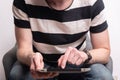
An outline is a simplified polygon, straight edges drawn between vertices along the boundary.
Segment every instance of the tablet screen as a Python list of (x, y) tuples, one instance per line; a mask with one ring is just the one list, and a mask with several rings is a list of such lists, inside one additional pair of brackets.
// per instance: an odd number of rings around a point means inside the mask
[(90, 68), (85, 68), (81, 65), (78, 66), (70, 64), (67, 64), (65, 68), (66, 69), (59, 68), (61, 67), (47, 65), (44, 66), (44, 69), (38, 71), (41, 72), (52, 72), (65, 73), (76, 73), (87, 72), (91, 70)]

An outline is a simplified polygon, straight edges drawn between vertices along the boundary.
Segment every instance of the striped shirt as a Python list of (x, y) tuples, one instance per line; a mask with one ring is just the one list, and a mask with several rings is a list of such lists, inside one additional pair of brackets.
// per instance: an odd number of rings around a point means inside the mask
[(104, 31), (106, 28), (107, 30), (107, 24), (104, 13), (104, 4), (102, 0), (73, 0), (72, 4), (67, 8), (63, 10), (57, 10), (50, 8), (46, 1), (47, 0), (14, 0), (13, 5), (14, 22), (16, 27), (22, 28), (31, 29), (32, 34), (33, 38), (33, 44), (36, 49), (40, 52), (44, 54), (63, 54), (68, 46), (75, 47), (80, 50), (84, 50), (86, 47), (86, 35), (89, 30), (92, 33), (98, 33)]

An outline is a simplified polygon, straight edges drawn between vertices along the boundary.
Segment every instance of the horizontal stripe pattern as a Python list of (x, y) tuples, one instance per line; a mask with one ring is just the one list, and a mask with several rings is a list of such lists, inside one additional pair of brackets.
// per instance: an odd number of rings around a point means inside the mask
[(14, 6), (19, 9), (26, 13), (27, 13), (27, 8), (25, 2), (25, 0), (14, 0), (13, 3)]
[(32, 31), (39, 31), (45, 33), (53, 33), (53, 34), (57, 33), (58, 35), (58, 33), (63, 34), (74, 34), (82, 32), (90, 30), (89, 29), (90, 24), (91, 26), (91, 20), (89, 19), (74, 21), (61, 23), (56, 21), (43, 19), (42, 20), (40, 19), (30, 18), (31, 26)]
[(51, 9), (47, 7), (31, 5), (27, 5), (29, 12), (29, 17), (33, 18), (46, 19), (51, 20), (55, 20), (61, 22), (65, 22), (78, 20), (83, 19), (87, 19), (91, 17), (90, 12), (90, 6), (83, 7), (79, 8), (72, 9), (67, 11), (58, 11)]
[(88, 31), (80, 33), (76, 34), (54, 34), (50, 33), (52, 34), (48, 33), (50, 34), (46, 33), (32, 31), (34, 41), (41, 43), (52, 44), (53, 45), (57, 45), (68, 44), (76, 41), (84, 36), (87, 32)]
[[(73, 4), (67, 9), (65, 10), (57, 11), (59, 10), (50, 9), (46, 3), (45, 4), (45, 0), (39, 0), (41, 1), (35, 0), (14, 0), (13, 6), (14, 18), (15, 16), (14, 21), (16, 26), (22, 28), (31, 28), (32, 33), (33, 37), (33, 44), (38, 51), (44, 54), (61, 54), (65, 52), (66, 48), (70, 46), (72, 47), (76, 47), (77, 49), (84, 50), (86, 46), (86, 35), (89, 29), (92, 33), (96, 33), (104, 31), (107, 27), (107, 23), (105, 18), (104, 15), (104, 5), (102, 1), (103, 0), (74, 0)], [(34, 2), (35, 1), (37, 2)]]
[(91, 26), (93, 26), (93, 27), (101, 24), (105, 22), (106, 20), (105, 10), (102, 10), (91, 22)]
[[(81, 7), (91, 6), (97, 1), (95, 0), (73, 0), (73, 1), (72, 5), (68, 8), (65, 10), (68, 10)], [(41, 6), (48, 7), (49, 6), (45, 0), (33, 0), (35, 1), (31, 0), (25, 0), (27, 4), (32, 5)]]
[(97, 0), (93, 6), (91, 8), (91, 19), (93, 19), (104, 9), (104, 5), (102, 0)]
[(98, 33), (104, 31), (106, 28), (107, 30), (108, 25), (106, 21), (105, 22), (101, 24), (90, 28), (90, 32), (94, 33)]
[(25, 0), (26, 4), (39, 6), (46, 6), (47, 7), (48, 6), (46, 2), (46, 0), (33, 0), (35, 1), (31, 0)]
[(14, 0), (12, 8), (13, 11), (14, 21), (15, 26), (21, 28), (30, 28), (30, 24), (29, 19), (27, 13), (27, 9), (25, 5), (24, 0), (17, 0), (19, 1)]
[(14, 17), (14, 25), (15, 23), (16, 27), (23, 28), (30, 28), (30, 24), (29, 21), (28, 21), (17, 19)]
[[(86, 36), (83, 37), (78, 40), (74, 42), (69, 44), (59, 45), (54, 45), (56, 46), (52, 45), (51, 45), (43, 43), (39, 43), (35, 41), (33, 41), (34, 47), (40, 52), (44, 54), (63, 54), (65, 51), (69, 46), (79, 48), (81, 50), (83, 50), (86, 46), (85, 47), (86, 43), (84, 43), (86, 39)], [(83, 44), (84, 44), (84, 45), (83, 46)]]
[[(19, 19), (29, 21), (28, 16), (27, 14), (18, 8), (13, 5), (12, 9), (13, 11), (14, 16), (15, 18), (21, 20)], [(22, 15), (21, 16), (21, 14), (22, 14)]]

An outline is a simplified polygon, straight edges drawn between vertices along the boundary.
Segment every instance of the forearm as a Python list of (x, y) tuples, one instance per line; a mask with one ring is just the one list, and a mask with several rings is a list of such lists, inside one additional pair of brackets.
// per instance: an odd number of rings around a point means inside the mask
[(96, 63), (100, 63), (104, 64), (108, 62), (109, 61), (110, 53), (110, 49), (100, 48), (98, 49), (93, 49), (89, 51), (92, 57), (92, 59), (88, 62), (91, 64)]
[(24, 64), (28, 65), (29, 67), (31, 63), (31, 59), (30, 56), (31, 56), (35, 53), (31, 50), (22, 49), (18, 49), (17, 52), (17, 59)]
[(17, 46), (17, 59), (24, 64), (30, 65), (30, 59), (29, 57), (32, 53), (33, 55), (32, 42), (32, 34), (30, 29), (26, 29), (17, 27), (15, 27), (15, 32), (17, 44), (18, 48)]

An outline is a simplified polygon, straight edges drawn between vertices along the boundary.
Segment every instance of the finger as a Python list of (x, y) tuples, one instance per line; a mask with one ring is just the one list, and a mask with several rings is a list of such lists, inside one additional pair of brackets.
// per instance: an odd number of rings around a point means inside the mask
[(82, 54), (80, 51), (75, 48), (73, 49), (75, 53), (76, 51), (76, 55), (75, 55), (77, 59), (75, 63), (76, 65), (80, 65), (83, 61)]
[(53, 73), (43, 73), (35, 71), (37, 72), (33, 73), (32, 72), (32, 77), (36, 79), (34, 80), (39, 79), (46, 79), (50, 77), (49, 75)]
[(82, 62), (83, 62), (81, 58), (79, 58), (76, 62), (75, 64), (78, 65), (82, 64)]
[(42, 73), (38, 72), (35, 76), (34, 74), (34, 78), (39, 79), (45, 79), (52, 78), (58, 75), (58, 73), (51, 73), (53, 72), (46, 73)]
[(49, 78), (52, 78), (59, 75), (59, 73), (57, 73), (53, 72), (53, 73), (49, 75)]
[(58, 66), (60, 66), (64, 56), (62, 55), (58, 60)]
[(61, 63), (60, 66), (64, 69), (66, 65), (68, 58), (69, 55), (72, 49), (72, 47), (70, 47), (66, 50), (65, 54), (64, 54), (62, 59), (60, 63)]
[(86, 53), (82, 51), (81, 52), (81, 57), (83, 61), (84, 62), (87, 58), (88, 60), (88, 57)]
[(79, 57), (77, 56), (73, 58), (67, 61), (72, 64), (76, 64), (77, 60), (78, 62)]
[(33, 60), (34, 56), (34, 54), (32, 58), (31, 57), (31, 62), (30, 69), (32, 72), (35, 71), (35, 64)]
[(75, 61), (73, 60), (76, 59), (75, 56), (75, 52), (72, 50), (74, 49), (72, 49), (68, 57), (68, 62), (72, 64), (74, 64)]
[[(47, 79), (51, 77), (52, 73), (44, 73), (46, 74), (42, 73), (40, 75), (41, 78)], [(41, 77), (41, 75), (42, 75), (42, 76)]]
[(31, 72), (32, 77), (36, 79), (37, 77), (38, 79), (38, 76), (35, 72)]
[(44, 65), (43, 67), (44, 62), (43, 64), (43, 58), (41, 54), (37, 52), (36, 54), (35, 52), (35, 56), (33, 60), (35, 64), (36, 71), (39, 70), (43, 69)]
[(85, 52), (77, 50), (78, 49), (74, 49), (76, 50), (76, 52), (80, 53), (78, 55), (82, 60), (83, 63), (88, 57)]

